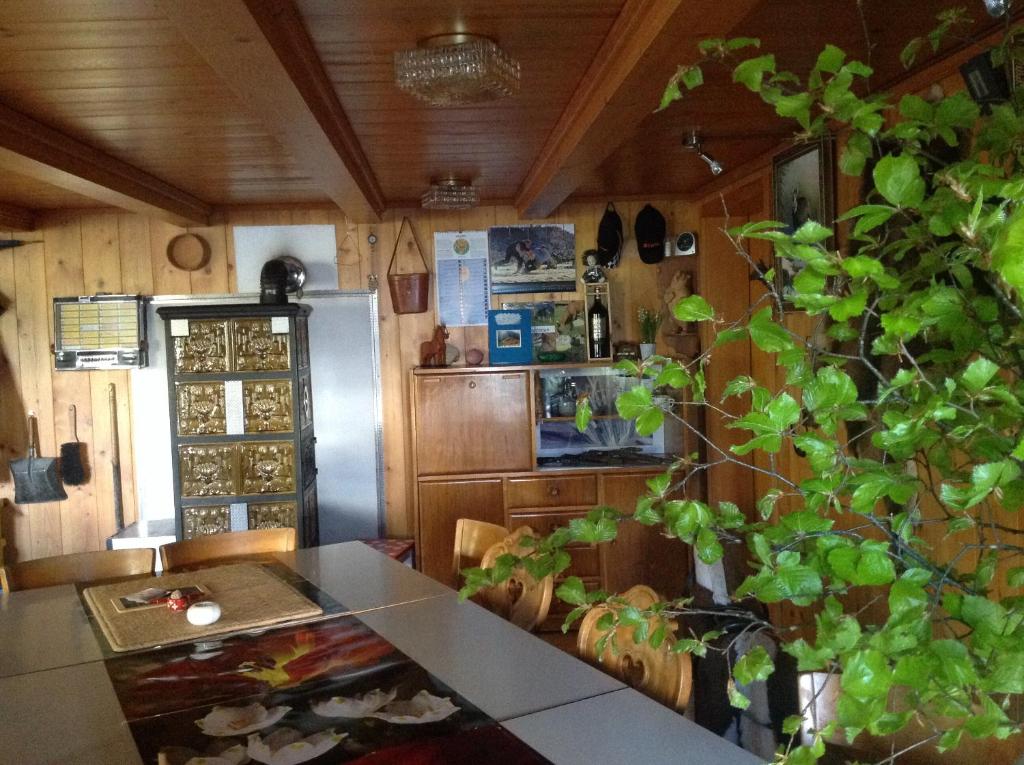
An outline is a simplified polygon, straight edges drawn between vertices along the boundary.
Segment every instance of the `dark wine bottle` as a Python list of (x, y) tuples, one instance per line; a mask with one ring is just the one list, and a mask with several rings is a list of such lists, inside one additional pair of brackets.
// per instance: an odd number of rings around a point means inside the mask
[(595, 295), (594, 301), (590, 309), (588, 320), (589, 322), (588, 330), (590, 354), (592, 359), (610, 357), (609, 319), (607, 309), (603, 304), (599, 295)]

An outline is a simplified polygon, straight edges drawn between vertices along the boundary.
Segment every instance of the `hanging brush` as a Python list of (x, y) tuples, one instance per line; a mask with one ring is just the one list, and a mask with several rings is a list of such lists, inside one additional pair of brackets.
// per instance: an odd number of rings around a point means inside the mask
[(77, 432), (77, 426), (76, 407), (72, 403), (69, 407), (69, 419), (73, 441), (61, 444), (60, 455), (61, 474), (63, 483), (67, 485), (80, 485), (86, 483), (87, 478), (81, 451), (81, 443), (78, 439)]

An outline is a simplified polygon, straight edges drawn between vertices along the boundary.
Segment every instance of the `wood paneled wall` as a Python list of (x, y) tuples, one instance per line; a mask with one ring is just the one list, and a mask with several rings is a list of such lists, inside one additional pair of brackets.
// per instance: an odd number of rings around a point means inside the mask
[[(748, 220), (771, 220), (771, 168), (768, 162), (696, 203), (703, 247), (700, 268), (702, 291), (722, 316), (732, 319), (741, 316), (766, 291), (759, 282), (750, 280), (748, 267), (722, 232), (723, 227), (739, 225)], [(771, 357), (747, 342), (732, 343), (716, 353), (707, 370), (709, 400), (718, 404), (724, 384), (737, 375), (747, 374), (773, 391), (783, 390), (785, 375)], [(776, 485), (769, 476), (732, 464), (717, 466), (708, 471), (708, 493), (711, 501), (733, 501), (753, 519), (755, 513), (754, 502)], [(931, 555), (950, 560), (968, 540), (969, 531), (946, 536), (944, 524), (927, 523), (915, 532), (931, 547)], [(770, 462), (765, 454), (755, 454), (752, 464), (764, 470), (775, 470), (797, 482), (807, 477), (805, 464), (788, 445)], [(863, 621), (886, 618), (885, 598), (876, 601), (879, 589), (857, 588), (846, 597), (847, 609), (862, 610)], [(836, 175), (836, 207), (839, 214), (861, 203), (860, 179)], [(936, 77), (933, 85), (914, 80), (914, 88), (922, 97), (935, 86), (948, 95), (964, 89), (959, 73), (947, 73)], [(714, 412), (707, 413), (707, 433), (717, 444), (728, 445), (746, 437), (725, 428), (725, 421)], [(808, 623), (808, 610), (785, 603), (773, 605), (770, 610), (775, 623), (797, 625)], [(792, 331), (809, 337), (814, 330), (815, 320), (795, 312), (784, 319)], [(926, 521), (944, 517), (930, 496), (921, 497), (922, 514)], [(762, 243), (752, 242), (751, 256), (763, 264), (771, 263), (771, 250)], [(999, 595), (1010, 595), (1005, 586), (1005, 573), (1013, 561), (1002, 561), (994, 586)], [(729, 413), (744, 413), (748, 400), (730, 399), (721, 408)], [(1006, 513), (1001, 522), (1024, 531), (1024, 516)], [(748, 556), (743, 551), (733, 563), (730, 580), (742, 579), (742, 563)], [(978, 555), (966, 555), (959, 561), (958, 570), (974, 570)], [(839, 227), (837, 247), (846, 251), (845, 224)], [(778, 512), (789, 512), (798, 503), (788, 500), (779, 503)], [(836, 527), (853, 526), (857, 519), (843, 518)], [(711, 337), (704, 337), (705, 348)]]
[[(133, 459), (128, 372), (54, 372), (50, 348), (53, 341), (52, 297), (101, 292), (156, 294), (216, 294), (234, 291), (232, 225), (334, 224), (336, 230), (340, 289), (364, 289), (371, 274), (379, 277), (387, 528), (391, 535), (412, 535), (411, 446), (407, 425), (409, 405), (408, 370), (418, 363), (419, 344), (430, 337), (435, 321), (433, 309), (418, 315), (394, 315), (385, 276), (403, 216), (408, 215), (432, 271), (434, 232), (521, 223), (512, 207), (485, 207), (463, 212), (393, 211), (377, 224), (356, 223), (330, 208), (285, 207), (230, 210), (219, 225), (190, 229), (210, 242), (211, 260), (205, 269), (191, 273), (176, 270), (165, 258), (168, 242), (184, 230), (151, 218), (114, 211), (64, 211), (47, 214), (34, 232), (0, 232), (0, 236), (32, 242), (19, 248), (0, 251), (0, 304), (7, 306), (0, 318), (0, 494), (3, 500), (2, 527), (8, 559), (25, 559), (101, 548), (114, 529), (109, 447), (110, 435), (107, 384), (116, 384), (126, 523), (135, 520), (135, 480)], [(78, 436), (84, 444), (92, 474), (87, 485), (68, 488), (68, 501), (15, 507), (7, 462), (26, 453), (25, 413), (30, 410), (38, 413), (42, 455), (55, 456), (61, 443), (70, 440), (67, 405), (78, 407)], [(638, 305), (659, 306), (662, 298), (657, 282), (657, 268), (643, 264), (629, 241), (620, 266), (610, 273), (614, 338), (639, 340), (635, 316)], [(534, 223), (574, 223), (578, 254), (594, 245), (604, 204), (565, 204), (552, 218)], [(667, 217), (669, 233), (691, 227), (695, 219), (690, 204), (652, 201)], [(460, 349), (487, 348), (486, 328), (452, 328), (450, 341)], [(643, 202), (617, 203), (627, 236)], [(582, 293), (496, 297), (494, 302), (548, 299), (582, 299)], [(404, 234), (397, 269), (415, 271), (418, 262), (407, 249)], [(378, 237), (374, 246), (367, 241), (371, 232)]]

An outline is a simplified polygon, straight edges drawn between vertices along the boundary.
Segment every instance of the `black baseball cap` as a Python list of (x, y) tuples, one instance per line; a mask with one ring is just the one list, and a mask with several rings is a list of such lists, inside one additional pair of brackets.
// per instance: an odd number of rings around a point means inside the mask
[(647, 203), (639, 212), (636, 218), (634, 229), (638, 252), (641, 259), (644, 263), (653, 264), (660, 262), (664, 257), (664, 242), (666, 234), (666, 222), (664, 216), (656, 209)]
[(599, 225), (597, 237), (597, 257), (599, 265), (606, 268), (614, 268), (619, 262), (623, 241), (623, 229), (622, 222), (612, 203), (609, 203)]

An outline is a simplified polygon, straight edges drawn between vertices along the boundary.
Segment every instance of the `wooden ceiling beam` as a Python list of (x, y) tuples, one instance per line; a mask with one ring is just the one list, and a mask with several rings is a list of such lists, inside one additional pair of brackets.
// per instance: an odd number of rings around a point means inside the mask
[(0, 169), (11, 171), (82, 195), (103, 203), (140, 213), (156, 216), (182, 226), (207, 224), (212, 209), (205, 202), (127, 163), (113, 157), (5, 105), (0, 104)]
[(18, 206), (0, 202), (0, 229), (8, 231), (30, 231), (35, 229), (35, 216), (32, 211)]
[(516, 198), (516, 207), (520, 216), (528, 218), (547, 217), (625, 140), (654, 109), (669, 78), (677, 66), (697, 61), (699, 40), (710, 37), (725, 37), (758, 4), (759, 0), (688, 0), (628, 0), (522, 184)]
[(184, 36), (249, 109), (265, 125), (310, 177), (347, 215), (359, 221), (377, 221), (386, 208), (383, 193), (294, 4), (288, 0), (160, 0), (161, 8)]

